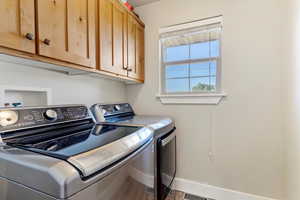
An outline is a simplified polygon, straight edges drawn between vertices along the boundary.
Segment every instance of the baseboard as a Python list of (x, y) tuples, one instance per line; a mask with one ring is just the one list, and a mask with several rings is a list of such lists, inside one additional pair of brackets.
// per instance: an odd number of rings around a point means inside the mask
[(188, 180), (180, 178), (175, 178), (173, 188), (180, 191), (198, 196), (203, 197), (219, 200), (278, 200), (266, 197), (250, 194), (232, 190), (200, 183), (198, 182)]
[[(173, 185), (173, 189), (201, 197), (204, 197), (217, 200), (280, 200), (278, 199), (274, 199), (266, 197), (241, 192), (223, 188), (201, 183), (194, 181), (189, 180), (180, 178), (175, 178)], [(128, 171), (130, 172), (130, 176), (136, 180), (137, 181), (147, 186), (152, 188), (154, 183), (154, 179), (153, 175), (146, 174), (135, 168), (132, 168)]]

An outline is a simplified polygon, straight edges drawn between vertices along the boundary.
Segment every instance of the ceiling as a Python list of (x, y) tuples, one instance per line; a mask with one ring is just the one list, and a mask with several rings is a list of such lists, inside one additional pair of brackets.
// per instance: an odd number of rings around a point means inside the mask
[(158, 0), (128, 0), (129, 3), (135, 7), (141, 6), (147, 4), (154, 2), (160, 1)]

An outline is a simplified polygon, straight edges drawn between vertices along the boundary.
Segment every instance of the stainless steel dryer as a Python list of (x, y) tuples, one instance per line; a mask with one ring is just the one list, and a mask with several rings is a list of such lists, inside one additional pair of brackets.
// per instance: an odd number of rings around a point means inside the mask
[(143, 173), (149, 171), (149, 167), (144, 168), (142, 163), (149, 160), (153, 138), (153, 132), (150, 128), (109, 125), (96, 125), (86, 106), (80, 105), (72, 106), (57, 106), (36, 108), (0, 109), (0, 200), (55, 200), (59, 199), (78, 200), (134, 200), (153, 199), (153, 184), (142, 184), (138, 177), (137, 171)]
[[(144, 164), (143, 168), (146, 169), (146, 174), (142, 173), (139, 173), (141, 178), (140, 182), (143, 184), (155, 181), (154, 182), (155, 196), (155, 200), (164, 200), (168, 195), (172, 189), (172, 184), (176, 174), (176, 137), (175, 126), (174, 122), (171, 118), (159, 116), (136, 115), (130, 104), (126, 103), (122, 103), (118, 104), (96, 104), (91, 107), (91, 110), (98, 124), (115, 125), (122, 125), (136, 127), (146, 127), (152, 129), (154, 132), (153, 155), (153, 159), (149, 162), (141, 162), (141, 164)], [(148, 179), (149, 175), (155, 173), (154, 180)], [(149, 163), (154, 163), (154, 173), (153, 170), (153, 166), (149, 165)]]

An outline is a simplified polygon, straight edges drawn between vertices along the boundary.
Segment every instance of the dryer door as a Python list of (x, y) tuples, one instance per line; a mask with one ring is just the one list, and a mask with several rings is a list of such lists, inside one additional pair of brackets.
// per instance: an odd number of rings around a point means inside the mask
[(161, 138), (158, 139), (157, 148), (157, 175), (158, 173), (157, 180), (157, 198), (158, 200), (162, 200), (166, 199), (166, 198), (172, 189), (172, 184), (176, 174), (176, 137), (175, 128), (167, 134)]

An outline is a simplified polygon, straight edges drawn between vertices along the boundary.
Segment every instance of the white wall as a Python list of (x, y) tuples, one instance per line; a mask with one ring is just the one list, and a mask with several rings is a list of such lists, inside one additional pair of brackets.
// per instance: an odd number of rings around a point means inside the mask
[[(146, 24), (146, 81), (144, 85), (127, 86), (129, 100), (133, 105), (137, 112), (141, 114), (156, 114), (172, 116), (176, 120), (178, 139), (178, 177), (211, 185), (269, 197), (281, 199), (283, 195), (283, 162), (281, 93), (281, 70), (282, 56), (281, 47), (282, 33), (281, 29), (282, 5), (283, 0), (163, 0), (159, 2), (139, 7), (137, 11)], [(158, 29), (161, 27), (218, 15), (224, 16), (222, 85), (224, 90), (228, 95), (227, 99), (217, 106), (163, 105), (155, 98), (158, 91)]]
[(103, 79), (99, 79), (86, 76), (70, 76), (60, 73), (43, 70), (11, 63), (0, 61), (0, 86), (5, 85), (23, 87), (29, 87), (48, 88), (52, 89), (52, 103), (56, 105), (63, 104), (82, 104), (91, 105), (98, 102), (113, 102), (126, 101), (127, 98), (124, 84), (119, 82)]
[(283, 83), (283, 94), (285, 113), (284, 117), (285, 149), (285, 200), (299, 200), (300, 198), (300, 154), (300, 87), (300, 38), (300, 2), (297, 0), (287, 0), (288, 6), (286, 11), (287, 16), (285, 34), (285, 44), (284, 48), (286, 55), (286, 59), (283, 66), (283, 72), (284, 76)]

